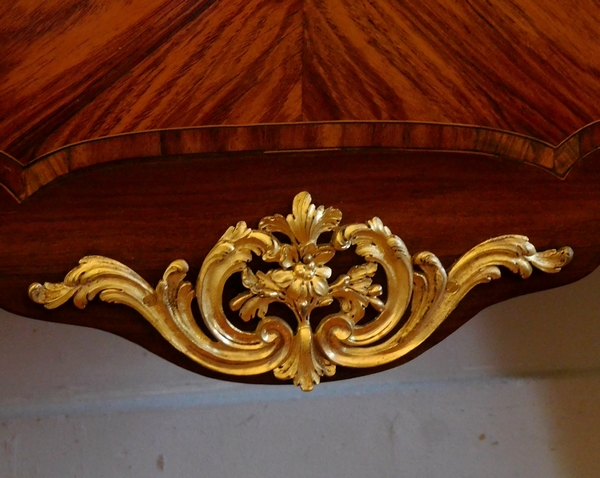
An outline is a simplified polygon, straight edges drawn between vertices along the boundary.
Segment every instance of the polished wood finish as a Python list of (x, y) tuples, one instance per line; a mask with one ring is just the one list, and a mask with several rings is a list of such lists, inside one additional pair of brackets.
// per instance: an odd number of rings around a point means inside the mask
[(600, 16), (600, 7), (596, 1), (553, 1), (509, 0), (498, 2), (483, 0), (464, 1), (460, 0), (374, 0), (357, 2), (353, 0), (305, 0), (305, 38), (303, 100), (305, 120), (367, 119), (429, 121), (478, 125), (520, 133), (556, 144), (585, 125), (600, 118), (600, 104), (595, 100), (600, 92), (598, 80), (600, 73), (600, 39), (597, 33)]
[(157, 128), (229, 123), (252, 123), (301, 120), (301, 73), (302, 3), (297, 0), (249, 0), (119, 1), (44, 0), (43, 2), (13, 1), (0, 5), (0, 45), (2, 60), (0, 71), (0, 150), (25, 161), (73, 142), (119, 133)]
[(600, 37), (595, 33), (600, 19), (600, 6), (593, 0), (534, 2), (530, 0), (512, 0), (503, 2), (442, 0), (374, 0), (359, 2), (348, 0), (134, 0), (130, 1), (16, 0), (0, 5), (0, 149), (25, 164), (37, 157), (72, 143), (110, 135), (156, 129), (209, 125), (332, 120), (392, 120), (468, 124), (523, 134), (555, 146), (584, 126), (599, 119)]

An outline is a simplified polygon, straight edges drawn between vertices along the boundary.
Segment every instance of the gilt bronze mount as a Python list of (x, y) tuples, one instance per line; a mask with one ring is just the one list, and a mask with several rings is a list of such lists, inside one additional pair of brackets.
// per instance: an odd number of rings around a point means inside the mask
[[(152, 288), (141, 276), (120, 262), (101, 256), (87, 256), (59, 283), (31, 284), (29, 298), (51, 310), (72, 299), (77, 307), (84, 308), (97, 294), (102, 301), (124, 304), (136, 310), (175, 348), (204, 367), (227, 375), (253, 375), (272, 371), (279, 380), (291, 380), (304, 391), (310, 391), (325, 376), (334, 376), (337, 366), (369, 368), (393, 362), (417, 347), (435, 331), (473, 287), (500, 277), (500, 265), (528, 279), (534, 268), (553, 274), (570, 262), (574, 251), (569, 247), (538, 252), (524, 235), (508, 235), (492, 238), (472, 248), (447, 271), (433, 253), (421, 252), (411, 257), (403, 241), (395, 235), (376, 217), (363, 224), (341, 225), (342, 214), (338, 209), (312, 205), (310, 193), (302, 192), (295, 197), (291, 214), (286, 217), (278, 214), (262, 218), (257, 229), (251, 229), (243, 221), (229, 228), (205, 258), (195, 287), (184, 279), (189, 265), (182, 259), (170, 264), (156, 288)], [(328, 264), (336, 254), (350, 254), (352, 249), (362, 262), (332, 280), (332, 270)], [(236, 274), (240, 275), (244, 291), (224, 305), (223, 293), (227, 281)], [(225, 307), (237, 313), (244, 322), (257, 321), (253, 331), (242, 330), (228, 319)], [(275, 303), (283, 304), (292, 312), (296, 323), (294, 327), (269, 309)], [(312, 312), (334, 305), (334, 309), (314, 326), (311, 321)], [(202, 330), (192, 312), (193, 300), (198, 300), (201, 318), (210, 336)], [(270, 267), (264, 271), (252, 269), (251, 263), (257, 257)], [(385, 281), (375, 282), (378, 269), (384, 272)], [(368, 309), (374, 312), (374, 319), (364, 320)], [(324, 234), (331, 236), (322, 243)]]

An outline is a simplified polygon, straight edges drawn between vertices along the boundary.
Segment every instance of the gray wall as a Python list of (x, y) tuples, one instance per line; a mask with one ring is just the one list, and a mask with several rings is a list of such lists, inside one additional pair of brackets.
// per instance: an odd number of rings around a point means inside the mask
[(0, 477), (49, 478), (84, 477), (339, 477), (600, 477), (600, 271), (575, 285), (513, 300), (487, 309), (440, 345), (402, 368), (353, 381), (322, 385), (308, 395), (290, 386), (270, 387), (231, 384), (203, 378), (180, 369), (119, 338), (94, 330), (43, 323), (0, 312)]

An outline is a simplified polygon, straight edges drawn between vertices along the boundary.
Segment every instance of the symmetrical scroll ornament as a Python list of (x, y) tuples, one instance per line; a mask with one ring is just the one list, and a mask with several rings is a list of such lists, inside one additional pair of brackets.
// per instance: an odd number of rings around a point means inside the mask
[[(135, 272), (119, 262), (100, 256), (87, 256), (59, 283), (31, 284), (29, 291), (30, 298), (52, 310), (72, 298), (76, 307), (83, 308), (97, 295), (104, 301), (125, 304), (141, 314), (176, 348), (201, 365), (224, 374), (250, 375), (273, 371), (278, 379), (291, 380), (305, 391), (311, 391), (322, 377), (334, 375), (337, 365), (349, 367), (373, 367), (391, 362), (410, 352), (434, 332), (473, 287), (500, 277), (500, 265), (527, 279), (534, 267), (549, 273), (559, 272), (572, 258), (573, 252), (569, 247), (538, 253), (526, 237), (518, 235), (496, 237), (474, 247), (446, 271), (433, 253), (423, 252), (410, 256), (402, 240), (396, 236), (376, 217), (364, 224), (340, 225), (342, 214), (338, 209), (313, 206), (308, 192), (302, 192), (294, 198), (292, 215), (264, 217), (255, 231), (242, 222), (228, 229), (204, 260), (195, 289), (184, 279), (189, 267), (184, 260), (176, 260), (167, 269), (157, 287), (153, 288)], [(223, 293), (227, 280), (238, 273), (245, 290), (226, 305), (244, 321), (256, 321), (256, 327), (250, 332), (242, 330), (229, 320), (224, 310)], [(335, 254), (352, 248), (363, 262), (331, 281), (332, 271), (328, 264)], [(275, 303), (286, 305), (295, 317), (295, 327), (271, 312)], [(313, 311), (325, 307), (334, 310), (314, 327), (310, 323)], [(203, 332), (192, 313), (193, 299), (198, 301), (202, 319), (212, 337)], [(253, 258), (259, 258), (270, 266), (266, 271), (253, 271), (250, 266)], [(375, 274), (380, 269), (386, 274), (386, 284), (375, 284)], [(362, 321), (368, 308), (374, 309), (375, 319)], [(331, 236), (328, 242), (319, 242), (325, 232)], [(409, 306), (411, 315), (403, 320)], [(384, 298), (383, 285), (388, 287)]]

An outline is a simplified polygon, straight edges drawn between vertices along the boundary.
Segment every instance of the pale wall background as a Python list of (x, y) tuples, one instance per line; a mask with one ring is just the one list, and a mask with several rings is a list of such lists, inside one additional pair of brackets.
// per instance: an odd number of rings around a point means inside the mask
[(200, 377), (180, 369), (122, 339), (95, 330), (38, 322), (0, 312), (0, 478), (136, 477), (141, 478), (166, 477), (444, 477), (600, 477), (600, 271), (577, 284), (513, 300), (487, 309), (440, 345), (404, 367), (362, 379), (322, 385), (308, 395), (290, 386), (270, 387), (231, 384)]

